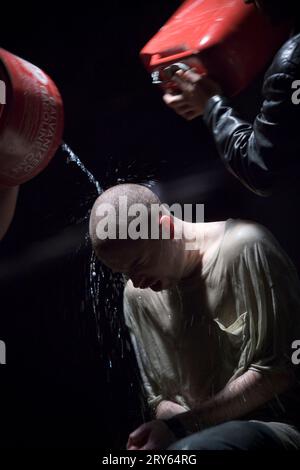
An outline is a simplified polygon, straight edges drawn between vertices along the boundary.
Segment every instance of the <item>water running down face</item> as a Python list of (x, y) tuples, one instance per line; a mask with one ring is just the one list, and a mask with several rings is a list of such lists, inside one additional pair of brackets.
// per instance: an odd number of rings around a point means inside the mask
[[(126, 183), (112, 187), (100, 195), (95, 202), (91, 212), (90, 223), (90, 236), (96, 256), (108, 267), (114, 272), (122, 273), (132, 280), (135, 287), (151, 289), (157, 291), (168, 289), (184, 279), (189, 278), (200, 269), (201, 262), (200, 249), (202, 238), (202, 228), (197, 224), (190, 223), (172, 215), (161, 203), (157, 196), (149, 189), (140, 185)], [(120, 203), (127, 203), (122, 207)]]
[(107, 255), (101, 256), (101, 260), (114, 272), (121, 272), (132, 281), (134, 287), (143, 289), (150, 288), (155, 291), (160, 291), (171, 287), (180, 281), (183, 271), (183, 266), (181, 254), (177, 244), (174, 240), (139, 240), (134, 242), (129, 242), (113, 252)]

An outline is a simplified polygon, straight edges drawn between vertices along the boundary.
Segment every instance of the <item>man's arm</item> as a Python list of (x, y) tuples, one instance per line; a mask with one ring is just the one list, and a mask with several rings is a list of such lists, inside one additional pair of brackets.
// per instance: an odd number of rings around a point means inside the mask
[(186, 412), (186, 408), (172, 401), (164, 400), (162, 400), (158, 405), (156, 408), (155, 413), (155, 418), (158, 419), (168, 419), (173, 417), (179, 414), (184, 413)]
[[(160, 385), (154, 380), (154, 376), (151, 373), (151, 365), (149, 361), (141, 339), (141, 330), (138, 324), (134, 318), (138, 318), (141, 312), (139, 312), (140, 304), (137, 305), (136, 296), (136, 292), (131, 281), (128, 281), (124, 290), (123, 303), (123, 307), (125, 324), (128, 330), (137, 362), (146, 397), (149, 408), (153, 417), (164, 416), (167, 411), (168, 406), (167, 403), (161, 394)], [(162, 402), (162, 408), (158, 408)]]
[(4, 189), (0, 189), (0, 241), (3, 239), (12, 221), (14, 215), (16, 204), (19, 187), (15, 187)]
[(214, 138), (220, 156), (227, 169), (235, 176), (249, 189), (259, 195), (264, 196), (269, 195), (273, 189), (280, 189), (291, 183), (293, 179), (299, 175), (299, 166), (298, 157), (300, 150), (300, 145), (298, 137), (298, 127), (300, 120), (300, 105), (293, 104), (292, 99), (294, 90), (292, 86), (296, 77), (283, 73), (278, 73), (270, 76), (265, 82), (263, 90), (263, 103), (260, 113), (256, 118), (253, 125), (241, 118), (232, 106), (230, 100), (221, 96), (215, 96), (209, 99), (203, 117)]
[(154, 384), (151, 384), (151, 380), (148, 374), (147, 366), (144, 363), (142, 358), (141, 347), (136, 339), (136, 337), (132, 330), (132, 325), (126, 316), (126, 324), (129, 329), (129, 333), (134, 350), (142, 380), (144, 388), (146, 394), (149, 407), (151, 409), (152, 415), (156, 419), (168, 419), (181, 413), (187, 412), (185, 408), (177, 403), (169, 400), (164, 400), (161, 395), (157, 391), (159, 388), (158, 384), (155, 391)]
[(265, 78), (263, 89), (263, 103), (260, 113), (253, 124), (243, 120), (235, 110), (230, 100), (223, 96), (221, 91), (217, 91), (217, 83), (192, 71), (188, 71), (175, 78), (181, 93), (174, 96), (168, 92), (163, 96), (166, 104), (187, 120), (202, 116), (213, 136), (221, 158), (228, 170), (233, 174), (249, 189), (261, 196), (267, 196), (275, 189), (280, 189), (286, 187), (299, 178), (300, 167), (299, 163), (300, 143), (298, 132), (300, 117), (300, 105), (296, 99), (299, 94), (295, 89), (295, 85), (300, 78), (300, 39), (297, 37), (288, 42), (277, 55)]
[(209, 427), (215, 425), (242, 417), (248, 413), (263, 405), (276, 396), (288, 389), (293, 381), (292, 377), (286, 373), (280, 373), (265, 375), (253, 370), (249, 370), (240, 377), (236, 379), (229, 384), (220, 392), (211, 399), (202, 404), (199, 408), (180, 414), (169, 419), (160, 419), (148, 422), (142, 425), (130, 434), (127, 444), (127, 450), (143, 450), (166, 449), (171, 443), (188, 434), (197, 432)]
[(188, 431), (193, 432), (234, 419), (240, 418), (265, 404), (277, 395), (279, 395), (289, 389), (293, 382), (293, 376), (288, 372), (280, 372), (265, 374), (252, 370), (248, 370), (241, 376), (230, 383), (220, 392), (211, 399), (201, 404), (198, 408), (178, 416), (179, 420)]

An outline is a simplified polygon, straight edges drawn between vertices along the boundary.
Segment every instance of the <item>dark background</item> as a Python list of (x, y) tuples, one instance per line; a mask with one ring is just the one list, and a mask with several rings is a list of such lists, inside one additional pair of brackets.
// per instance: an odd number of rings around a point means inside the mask
[[(0, 338), (7, 343), (7, 366), (0, 366), (1, 420), (1, 443), (3, 447), (84, 447), (117, 448), (124, 447), (128, 433), (146, 418), (135, 362), (122, 320), (121, 290), (116, 290), (108, 272), (102, 276), (100, 266), (96, 266), (97, 276), (101, 277), (98, 304), (94, 306), (89, 283), (91, 250), (86, 238), (88, 213), (97, 195), (94, 186), (75, 164), (67, 162), (65, 153), (60, 149), (50, 165), (42, 174), (22, 187), (13, 224), (0, 249)], [(65, 140), (105, 188), (119, 181), (143, 181), (149, 179), (156, 181), (155, 188), (166, 202), (182, 202), (205, 203), (206, 221), (221, 220), (232, 217), (253, 219), (270, 227), (299, 268), (300, 262), (298, 215), (299, 198), (297, 189), (268, 198), (261, 198), (244, 189), (222, 166), (208, 132), (200, 119), (187, 123), (168, 110), (162, 102), (160, 91), (152, 86), (150, 77), (141, 65), (138, 55), (139, 51), (181, 2), (158, 1), (124, 2), (116, 1), (73, 3), (68, 6), (54, 3), (48, 4), (1, 5), (1, 46), (44, 69), (55, 81), (63, 96), (65, 107)], [(262, 76), (235, 101), (243, 117), (252, 119), (259, 110), (261, 100), (260, 89)]]

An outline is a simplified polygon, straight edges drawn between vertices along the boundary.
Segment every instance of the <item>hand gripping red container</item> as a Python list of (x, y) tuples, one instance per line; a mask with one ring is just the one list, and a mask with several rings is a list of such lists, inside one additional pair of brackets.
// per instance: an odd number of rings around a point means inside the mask
[(43, 170), (54, 155), (62, 140), (63, 124), (63, 103), (59, 92), (52, 80), (40, 69), (26, 61), (0, 48), (0, 179), (0, 188), (19, 185), (31, 179)]
[(161, 84), (165, 88), (172, 86), (170, 78), (177, 69), (195, 67), (200, 74), (206, 74), (220, 83), (225, 94), (229, 96), (235, 95), (247, 87), (264, 68), (289, 35), (291, 28), (291, 24), (274, 25), (252, 5), (247, 5), (241, 0), (187, 0), (141, 51), (140, 55), (147, 69), (152, 72), (153, 82)]

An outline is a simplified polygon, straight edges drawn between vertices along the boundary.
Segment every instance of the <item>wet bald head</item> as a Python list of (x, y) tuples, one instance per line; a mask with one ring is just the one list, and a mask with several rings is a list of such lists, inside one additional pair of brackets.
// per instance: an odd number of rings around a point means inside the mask
[[(113, 187), (107, 190), (100, 195), (95, 202), (91, 212), (89, 230), (93, 248), (98, 258), (102, 260), (105, 264), (111, 267), (116, 265), (120, 271), (125, 272), (130, 264), (144, 249), (149, 240), (131, 239), (128, 233), (128, 228), (130, 224), (137, 216), (129, 210), (137, 205), (142, 204), (145, 209), (143, 213), (149, 227), (150, 212), (152, 205), (161, 205), (160, 200), (151, 190), (144, 186), (136, 184), (122, 184)], [(104, 237), (103, 232), (107, 232), (110, 227), (110, 235)], [(143, 215), (141, 219), (141, 225), (143, 222)]]

